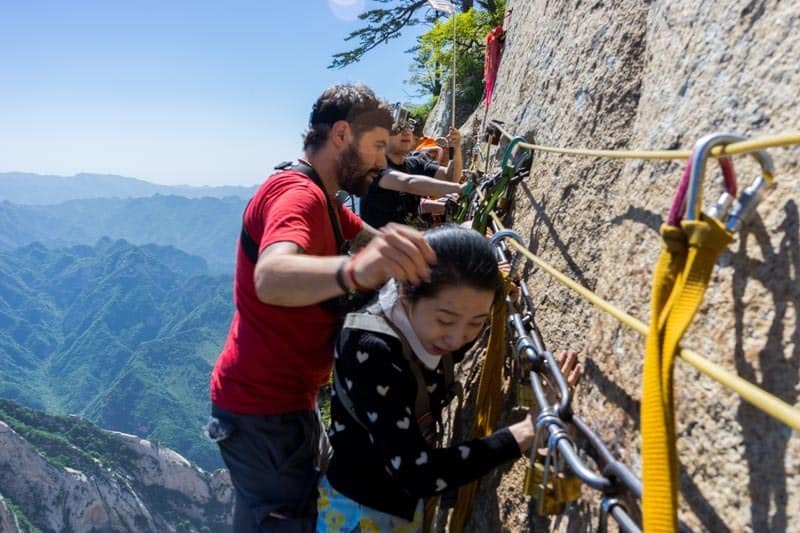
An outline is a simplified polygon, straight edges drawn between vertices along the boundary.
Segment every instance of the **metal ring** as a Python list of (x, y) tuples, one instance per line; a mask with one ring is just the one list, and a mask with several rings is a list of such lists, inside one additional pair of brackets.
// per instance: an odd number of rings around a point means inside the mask
[(497, 245), (498, 241), (505, 238), (509, 238), (514, 240), (523, 245), (522, 238), (519, 233), (513, 230), (509, 229), (504, 229), (500, 231), (493, 234), (489, 241), (493, 245)]
[(526, 141), (523, 137), (517, 136), (510, 140), (508, 145), (506, 148), (501, 164), (501, 169), (505, 169), (512, 152), (518, 143)]
[[(746, 140), (745, 137), (733, 133), (723, 132), (718, 132), (706, 136), (697, 141), (691, 159), (691, 173), (688, 188), (685, 221), (698, 220), (700, 208), (699, 204), (700, 190), (705, 174), (705, 164), (712, 149), (717, 146)], [(760, 164), (763, 177), (767, 182), (771, 182), (774, 171), (774, 165), (771, 158), (764, 150), (751, 153)]]

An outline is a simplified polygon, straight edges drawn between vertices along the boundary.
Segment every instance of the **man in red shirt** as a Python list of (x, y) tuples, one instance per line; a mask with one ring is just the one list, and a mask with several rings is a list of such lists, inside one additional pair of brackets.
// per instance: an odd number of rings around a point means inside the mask
[[(386, 148), (392, 123), (392, 109), (362, 85), (341, 85), (328, 88), (314, 104), (304, 142), (304, 157), (267, 178), (245, 209), (234, 280), (235, 311), (226, 342), (211, 375), (210, 384), (213, 417), (208, 434), (217, 441), (235, 489), (234, 531), (315, 531), (317, 480), (325, 461), (326, 437), (315, 408), (318, 389), (329, 381), (334, 341), (342, 315), (335, 302), (345, 293), (379, 287), (388, 277), (415, 283), (428, 276), (436, 256), (421, 234), (405, 226), (389, 225), (378, 233), (334, 199), (338, 189), (362, 195), (386, 163)], [(358, 252), (355, 256), (342, 255), (342, 245), (347, 240)]]

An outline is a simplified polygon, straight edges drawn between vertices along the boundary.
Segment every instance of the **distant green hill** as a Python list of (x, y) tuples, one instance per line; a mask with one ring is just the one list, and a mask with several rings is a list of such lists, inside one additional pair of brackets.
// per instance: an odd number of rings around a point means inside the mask
[(232, 277), (208, 275), (204, 260), (169, 247), (133, 245), (125, 241), (103, 238), (95, 245), (52, 250), (38, 243), (0, 253), (0, 396), (49, 412), (79, 414), (106, 428), (130, 433), (165, 443), (209, 470), (221, 465), (216, 448), (200, 438), (200, 427), (208, 415), (208, 375), (225, 337), (232, 312)]
[(255, 192), (257, 186), (191, 186), (185, 185), (171, 186), (152, 183), (139, 179), (114, 175), (82, 173), (71, 176), (45, 175), (18, 172), (0, 173), (0, 199), (14, 203), (30, 205), (44, 205), (57, 204), (70, 200), (94, 198), (109, 198), (113, 197), (124, 198), (147, 197), (157, 194), (166, 195), (176, 195), (190, 198), (211, 197), (220, 198), (234, 196), (247, 199)]
[(42, 206), (20, 205), (0, 201), (0, 250), (12, 249), (38, 241), (49, 247), (61, 247), (82, 244), (92, 245), (104, 235), (142, 245), (150, 243), (174, 247), (205, 259), (211, 273), (231, 273), (233, 268), (237, 240), (241, 225), (241, 218), (247, 199), (239, 197), (211, 198), (187, 198), (179, 196), (157, 195), (145, 198), (107, 198), (74, 200), (54, 205)]

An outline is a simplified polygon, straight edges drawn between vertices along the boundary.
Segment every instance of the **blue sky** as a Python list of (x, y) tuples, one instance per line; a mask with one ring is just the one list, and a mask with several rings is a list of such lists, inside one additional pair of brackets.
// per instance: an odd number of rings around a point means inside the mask
[(389, 101), (413, 101), (412, 88), (402, 83), (409, 77), (410, 55), (402, 53), (413, 45), (420, 28), (373, 51), (360, 63), (342, 70), (327, 70), (332, 53), (349, 48), (342, 38), (361, 24), (349, 19), (365, 0), (222, 1), (196, 0), (127, 1), (119, 0), (31, 0), (0, 2), (0, 171), (19, 171), (64, 175), (87, 172), (119, 174), (167, 184), (220, 185), (260, 183), (273, 164), (299, 155), (301, 138), (313, 100), (330, 84), (351, 81), (364, 82)]

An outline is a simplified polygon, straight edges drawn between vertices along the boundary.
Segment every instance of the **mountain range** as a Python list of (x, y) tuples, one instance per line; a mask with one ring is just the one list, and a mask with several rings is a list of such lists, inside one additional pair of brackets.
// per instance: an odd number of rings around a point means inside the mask
[(139, 179), (114, 175), (85, 173), (81, 173), (71, 176), (44, 175), (20, 172), (0, 172), (0, 199), (19, 204), (34, 205), (45, 205), (61, 203), (70, 200), (92, 198), (123, 198), (148, 197), (156, 194), (181, 196), (189, 198), (212, 197), (220, 198), (234, 196), (246, 199), (251, 196), (258, 186), (198, 186), (180, 185), (176, 186), (156, 184)]
[(51, 248), (55, 248), (81, 244), (93, 245), (102, 237), (107, 236), (116, 239), (124, 239), (134, 244), (155, 244), (175, 247), (204, 259), (211, 273), (232, 273), (237, 241), (246, 199), (234, 196), (222, 198), (207, 197), (195, 198), (160, 194), (149, 197), (135, 198), (99, 198), (72, 200), (52, 205), (21, 205), (4, 201), (0, 202), (0, 250), (9, 250), (35, 242), (40, 242)]
[(52, 413), (80, 415), (106, 428), (134, 434), (166, 444), (208, 470), (222, 466), (215, 446), (200, 437), (200, 428), (208, 416), (208, 375), (223, 342), (232, 313), (231, 275), (209, 275), (205, 261), (175, 248), (155, 245), (136, 246), (126, 241), (102, 238), (93, 246), (82, 245), (53, 250), (37, 243), (0, 253), (0, 396)]

